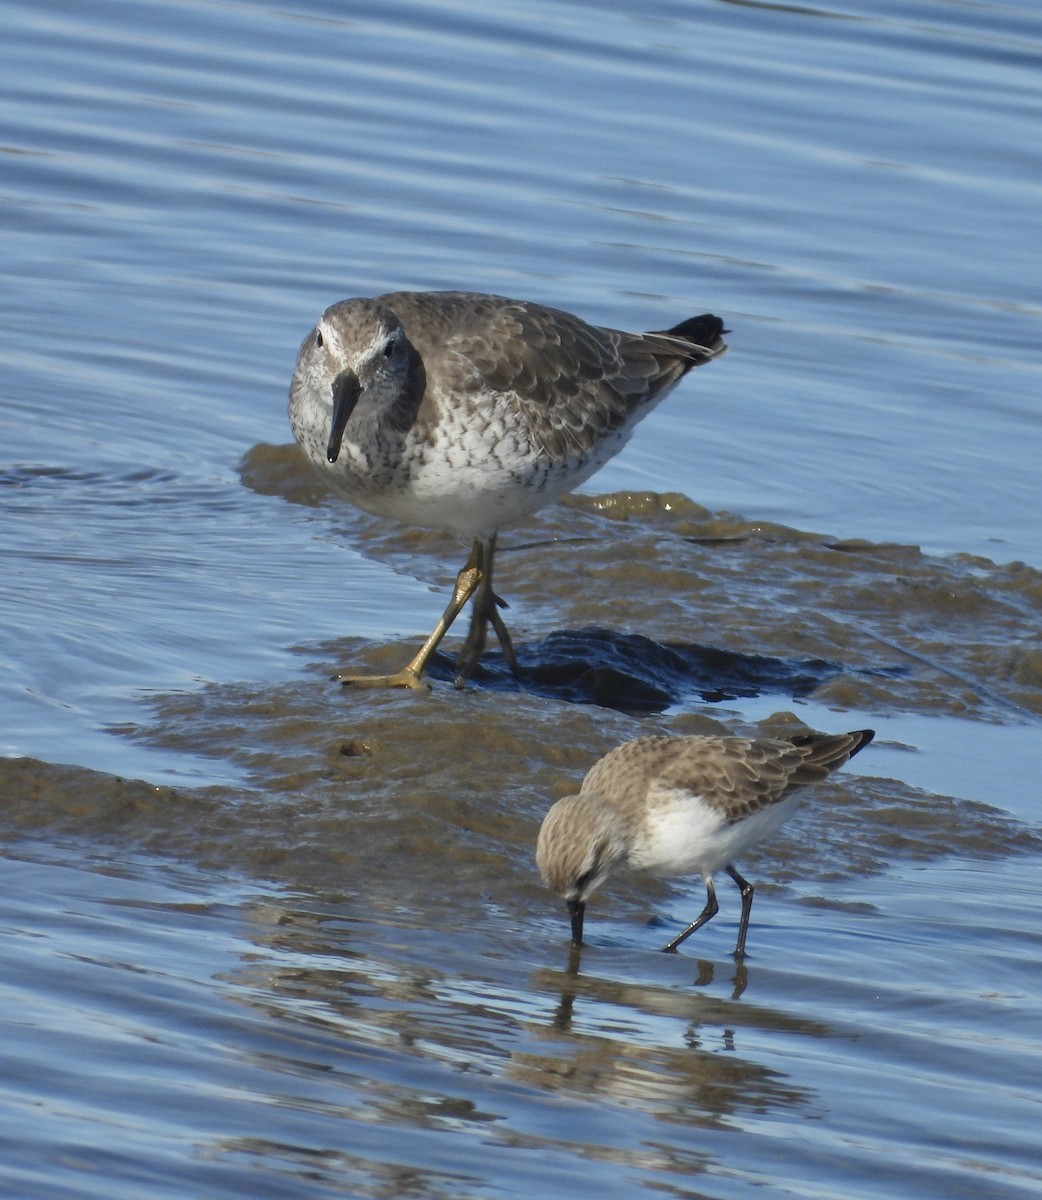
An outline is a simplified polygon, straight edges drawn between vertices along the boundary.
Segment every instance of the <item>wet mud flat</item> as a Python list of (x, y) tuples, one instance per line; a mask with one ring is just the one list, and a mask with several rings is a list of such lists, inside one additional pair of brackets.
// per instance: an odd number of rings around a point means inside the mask
[[(402, 665), (426, 630), (380, 645), (346, 637), (328, 645), (299, 644), (301, 674), (274, 687), (244, 680), (152, 697), (142, 721), (112, 733), (176, 754), (182, 751), (235, 765), (242, 786), (172, 790), (26, 759), (3, 762), (6, 829), (129, 839), (147, 849), (388, 905), (420, 924), (461, 903), (516, 908), (516, 921), (548, 910), (530, 858), (538, 823), (551, 800), (568, 792), (597, 757), (630, 736), (749, 729), (728, 705), (750, 697), (777, 698), (769, 730), (799, 729), (801, 702), (830, 708), (838, 729), (850, 721), (843, 710), (882, 715), (900, 711), (994, 723), (1033, 723), (1042, 713), (1042, 576), (1028, 567), (963, 556), (932, 558), (914, 547), (851, 542), (709, 512), (680, 495), (628, 494), (571, 497), (504, 539), (496, 577), (518, 653), (520, 677), (514, 680), (495, 646), (465, 690), (452, 687), (454, 629), (434, 664), (431, 692), (358, 691), (329, 681), (344, 666), (380, 672)], [(829, 873), (854, 874), (884, 863), (891, 853), (923, 858), (955, 851), (1003, 855), (1035, 839), (1003, 813), (854, 773), (808, 796), (804, 807), (831, 812)], [(448, 589), (464, 555), (453, 539), (380, 521), (331, 501), (292, 447), (257, 446), (241, 465), (247, 487), (327, 510), (331, 529), (354, 550)], [(762, 850), (774, 878), (785, 879), (787, 847), (799, 836), (799, 815), (784, 839)], [(350, 559), (345, 553), (345, 626), (350, 626)], [(444, 601), (431, 591), (431, 625)], [(813, 878), (813, 855), (798, 870)]]
[[(162, 754), (212, 760), (223, 785), (170, 787), (30, 758), (0, 760), (0, 826), (7, 882), (2, 920), (26, 950), (7, 978), (26, 981), (15, 1078), (34, 1112), (41, 1099), (63, 1114), (36, 1160), (22, 1138), (6, 1157), (76, 1193), (86, 1177), (138, 1179), (156, 1169), (155, 1134), (178, 1145), (178, 1179), (209, 1195), (247, 1195), (261, 1178), (274, 1194), (446, 1197), (569, 1193), (580, 1184), (623, 1196), (635, 1182), (674, 1194), (736, 1195), (774, 1183), (847, 1194), (856, 1186), (949, 1198), (958, 1179), (980, 1189), (1004, 1171), (1015, 1195), (1035, 1177), (1028, 1083), (1039, 897), (1023, 887), (1042, 853), (1042, 829), (1001, 807), (910, 785), (899, 777), (914, 748), (880, 738), (880, 758), (893, 772), (850, 769), (811, 791), (781, 834), (740, 864), (757, 889), (748, 964), (729, 960), (739, 904), (725, 889), (719, 916), (675, 957), (656, 951), (701, 905), (700, 886), (616, 877), (594, 898), (581, 959), (569, 951), (564, 907), (542, 887), (532, 860), (536, 834), (549, 802), (571, 791), (597, 756), (634, 735), (801, 728), (801, 713), (840, 730), (908, 714), (960, 728), (1033, 729), (1042, 710), (1039, 649), (1042, 579), (1029, 568), (965, 557), (934, 559), (913, 547), (848, 542), (709, 512), (678, 495), (576, 496), (504, 539), (497, 577), (522, 669), (515, 681), (495, 649), (466, 688), (454, 688), (451, 636), (426, 692), (356, 691), (330, 681), (336, 669), (394, 670), (410, 656), (426, 627), (382, 643), (350, 637), (351, 564), (361, 553), (429, 583), (432, 625), (464, 554), (448, 537), (394, 527), (328, 501), (290, 447), (256, 447), (242, 465), (248, 486), (315, 509), (334, 547), (321, 569), (338, 570), (335, 542), (344, 543), (345, 637), (319, 644), (292, 630), (301, 670), (275, 684), (242, 678), (147, 696), (140, 719), (109, 732)], [(66, 1054), (70, 1012), (79, 1031), (76, 1072), (50, 1068)], [(127, 1102), (125, 1080), (163, 1065)], [(982, 1126), (981, 1087), (992, 1097)]]

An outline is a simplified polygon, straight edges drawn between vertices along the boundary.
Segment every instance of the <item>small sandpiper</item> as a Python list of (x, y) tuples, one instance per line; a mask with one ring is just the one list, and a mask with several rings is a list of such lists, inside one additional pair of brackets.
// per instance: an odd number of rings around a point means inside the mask
[(546, 885), (567, 901), (574, 946), (581, 946), (586, 899), (618, 868), (628, 867), (662, 877), (701, 874), (707, 889), (707, 902), (699, 917), (661, 949), (670, 953), (718, 912), (713, 876), (722, 867), (741, 890), (742, 908), (735, 958), (743, 959), (754, 889), (732, 866), (737, 855), (773, 833), (794, 810), (801, 788), (825, 779), (873, 739), (873, 730), (834, 734), (805, 733), (783, 738), (722, 736), (644, 737), (621, 745), (596, 762), (584, 778), (578, 794), (556, 801), (542, 821), (535, 858)]
[(414, 658), (400, 671), (390, 676), (338, 675), (342, 683), (418, 687), (429, 658), (469, 599), (474, 598), (470, 630), (457, 661), (457, 685), (470, 677), (484, 650), (488, 624), (494, 629), (511, 669), (517, 674), (516, 659), (491, 581), (497, 531), (521, 520), (582, 483), (624, 446), (636, 424), (692, 369), (724, 353), (722, 321), (711, 313), (688, 319), (663, 332), (629, 333), (593, 326), (568, 313), (528, 302), (469, 292), (399, 293), (345, 300), (328, 307), (300, 346), (290, 391), (289, 416), (293, 434), (310, 461), (356, 505), (375, 514), (455, 534), (473, 545), (444, 613)]

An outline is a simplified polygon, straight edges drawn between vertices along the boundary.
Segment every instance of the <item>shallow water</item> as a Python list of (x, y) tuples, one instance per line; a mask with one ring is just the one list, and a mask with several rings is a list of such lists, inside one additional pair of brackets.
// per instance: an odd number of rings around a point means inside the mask
[[(1042, 1189), (1038, 986), (1042, 579), (1037, 128), (1042, 20), (1032, 6), (929, 3), (819, 7), (718, 3), (549, 5), (541, 0), (498, 10), (445, 2), (361, 8), (192, 3), (4, 5), (0, 56), (1, 343), (7, 383), (0, 409), (0, 796), (0, 1013), (0, 1182), (17, 1197), (611, 1195), (1030, 1196)], [(655, 329), (707, 308), (725, 316), (732, 352), (682, 385), (584, 492), (504, 537), (498, 577), (523, 667), (519, 686), (492, 653), (471, 690), (452, 689), (451, 645), (429, 695), (345, 694), (327, 678), (340, 666), (398, 667), (433, 623), (463, 555), (451, 539), (374, 520), (327, 496), (289, 444), (285, 396), (298, 340), (332, 299), (404, 287), (471, 287), (555, 303), (603, 324)], [(738, 897), (721, 887), (721, 914), (673, 959), (655, 950), (702, 906), (701, 884), (614, 880), (591, 905), (582, 962), (569, 962), (564, 914), (536, 877), (531, 853), (541, 814), (608, 748), (642, 732), (793, 727), (877, 728), (877, 741), (741, 868), (758, 885), (746, 965), (731, 961)]]

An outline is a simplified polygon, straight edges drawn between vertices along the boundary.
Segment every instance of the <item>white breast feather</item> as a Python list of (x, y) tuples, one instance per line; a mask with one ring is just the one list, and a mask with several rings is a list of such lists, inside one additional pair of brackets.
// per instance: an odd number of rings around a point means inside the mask
[(739, 822), (729, 823), (723, 813), (707, 804), (696, 794), (682, 788), (652, 788), (648, 796), (648, 811), (628, 857), (632, 866), (663, 877), (698, 874), (706, 879), (738, 857), (745, 850), (767, 837), (783, 823), (795, 806), (798, 797), (791, 796), (780, 802), (766, 807)]

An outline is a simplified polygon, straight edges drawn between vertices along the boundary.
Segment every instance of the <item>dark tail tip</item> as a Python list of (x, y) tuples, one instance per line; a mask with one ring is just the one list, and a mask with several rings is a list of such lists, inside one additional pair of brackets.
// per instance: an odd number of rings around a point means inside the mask
[(710, 349), (714, 348), (722, 335), (730, 331), (725, 329), (722, 319), (713, 314), (709, 313), (690, 318), (663, 332), (670, 336), (679, 338), (699, 346)]
[(851, 758), (870, 743), (875, 735), (874, 730), (860, 730), (837, 734), (826, 734), (814, 732), (795, 734), (785, 739), (795, 746), (805, 748), (807, 752), (807, 763), (825, 769), (826, 775), (836, 769)]
[(875, 736), (875, 730), (862, 730), (858, 731), (852, 731), (847, 735), (853, 738), (855, 737), (859, 739), (852, 749), (849, 752), (849, 757), (853, 757), (857, 753), (871, 743)]

